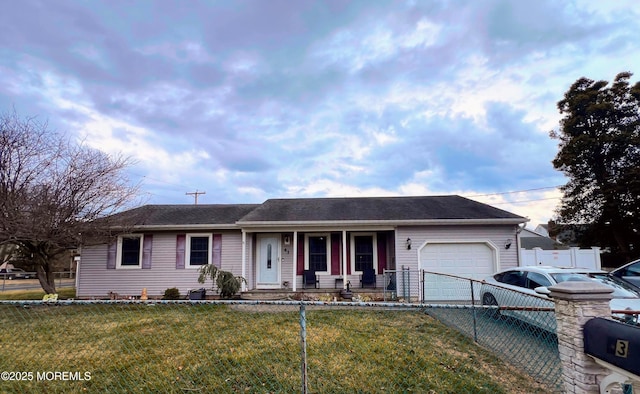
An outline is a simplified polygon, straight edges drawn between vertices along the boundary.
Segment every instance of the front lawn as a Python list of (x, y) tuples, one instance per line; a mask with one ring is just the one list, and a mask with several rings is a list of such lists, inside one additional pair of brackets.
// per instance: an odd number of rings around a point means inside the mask
[[(159, 392), (176, 393), (195, 392), (290, 393), (301, 392), (301, 329), (297, 307), (289, 305), (266, 305), (250, 306), (179, 303), (82, 303), (75, 305), (0, 305), (0, 326), (10, 334), (0, 338), (0, 371), (70, 371), (72, 380), (37, 380), (38, 374), (32, 381), (2, 381), (0, 387), (2, 392)], [(543, 393), (547, 388), (535, 382), (526, 374), (504, 363), (487, 351), (418, 310), (406, 311), (309, 307), (306, 314), (307, 376), (309, 393), (385, 393), (408, 392), (435, 393)], [(90, 379), (77, 379), (89, 372)]]
[[(44, 290), (6, 290), (0, 292), (0, 300), (42, 300), (45, 294)], [(68, 287), (66, 288), (61, 288), (57, 289), (58, 293), (60, 299), (71, 299), (75, 298), (75, 288)]]

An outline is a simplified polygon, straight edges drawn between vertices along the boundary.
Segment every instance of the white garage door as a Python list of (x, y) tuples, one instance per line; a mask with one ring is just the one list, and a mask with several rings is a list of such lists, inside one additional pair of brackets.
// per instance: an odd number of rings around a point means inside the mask
[[(494, 251), (485, 243), (427, 243), (420, 251), (420, 268), (426, 271), (448, 274), (467, 278), (482, 279), (495, 272), (495, 262)], [(453, 278), (437, 277), (427, 274), (424, 285), (424, 299), (428, 301), (447, 300), (470, 300), (471, 286), (468, 282)]]

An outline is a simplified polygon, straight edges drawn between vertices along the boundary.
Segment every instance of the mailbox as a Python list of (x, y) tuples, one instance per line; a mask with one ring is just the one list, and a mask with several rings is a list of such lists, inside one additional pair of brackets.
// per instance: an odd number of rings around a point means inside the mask
[(636, 376), (640, 376), (640, 327), (630, 325), (612, 320), (601, 318), (595, 318), (588, 321), (584, 326), (584, 348), (586, 354), (624, 370)]

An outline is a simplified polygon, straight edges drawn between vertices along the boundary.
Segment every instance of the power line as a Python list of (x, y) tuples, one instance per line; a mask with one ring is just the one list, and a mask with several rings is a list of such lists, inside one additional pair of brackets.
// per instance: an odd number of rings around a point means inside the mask
[(186, 188), (189, 189), (192, 187), (184, 184), (179, 184), (166, 181), (154, 178), (148, 176), (130, 172), (131, 175), (137, 176), (145, 180), (153, 181), (153, 182), (157, 183), (161, 183), (178, 187), (182, 189)]
[(552, 189), (556, 189), (562, 186), (563, 185), (556, 185), (558, 186), (543, 187), (539, 188), (527, 189), (512, 191), (483, 194), (464, 196), (468, 198), (479, 197), (498, 195), (501, 195), (510, 194), (527, 192), (545, 190)]
[(492, 202), (491, 205), (498, 205), (513, 204), (524, 203), (540, 201), (551, 200), (557, 200), (562, 198), (560, 197), (549, 197), (551, 198), (546, 198), (527, 200), (514, 201), (498, 202), (496, 203)]
[[(464, 197), (469, 198), (493, 196), (539, 191), (546, 190), (557, 189), (564, 185), (555, 185), (557, 186), (552, 186), (519, 190), (471, 195), (463, 195)], [(162, 183), (183, 188), (188, 186), (152, 178), (148, 176), (130, 172), (133, 175), (152, 181), (159, 183)], [(558, 199), (562, 197), (552, 197), (550, 198), (546, 198), (526, 200), (507, 202), (492, 203), (492, 205), (496, 205), (513, 204), (549, 200)], [(205, 192), (199, 192), (196, 188), (196, 192), (186, 193), (186, 195), (193, 195), (195, 199), (195, 203), (197, 204), (199, 194), (205, 194)]]

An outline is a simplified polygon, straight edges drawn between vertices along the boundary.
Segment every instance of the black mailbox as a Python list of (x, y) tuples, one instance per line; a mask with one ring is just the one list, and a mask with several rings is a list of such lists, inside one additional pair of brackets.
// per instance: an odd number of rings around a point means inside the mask
[(640, 376), (640, 327), (602, 318), (595, 318), (588, 321), (584, 327), (584, 345), (585, 353), (636, 375)]

